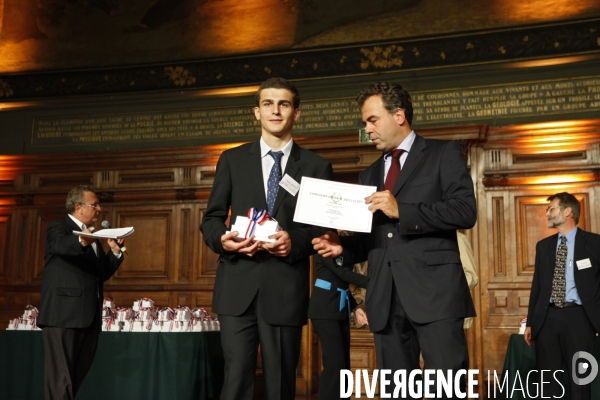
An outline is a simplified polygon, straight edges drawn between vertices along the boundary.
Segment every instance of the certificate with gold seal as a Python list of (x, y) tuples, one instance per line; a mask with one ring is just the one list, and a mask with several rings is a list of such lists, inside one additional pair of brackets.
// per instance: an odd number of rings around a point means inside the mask
[(364, 199), (378, 190), (375, 186), (357, 185), (306, 177), (302, 177), (300, 188), (293, 221), (307, 224), (335, 229), (358, 232), (371, 232), (372, 216)]

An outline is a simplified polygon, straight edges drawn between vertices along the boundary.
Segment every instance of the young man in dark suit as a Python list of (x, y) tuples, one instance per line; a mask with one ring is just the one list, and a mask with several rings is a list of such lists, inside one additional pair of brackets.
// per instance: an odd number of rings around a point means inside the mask
[[(300, 183), (304, 176), (323, 179), (332, 179), (332, 165), (319, 156), (298, 146), (292, 139), (293, 124), (300, 118), (299, 95), (294, 85), (282, 78), (271, 78), (261, 85), (256, 95), (255, 115), (261, 126), (261, 138), (256, 141), (225, 151), (218, 161), (215, 179), (201, 227), (206, 245), (220, 256), (213, 296), (213, 311), (219, 315), (221, 326), (221, 337), (225, 360), (225, 374), (221, 400), (252, 400), (258, 345), (260, 345), (263, 364), (265, 399), (276, 400), (295, 399), (295, 373), (299, 358), (302, 326), (307, 322), (309, 283), (309, 256), (314, 253), (310, 239), (324, 233), (323, 229), (292, 221), (298, 197), (277, 184), (284, 176)], [(239, 232), (227, 232), (226, 221), (231, 210), (232, 223), (237, 216), (246, 216), (250, 208), (267, 209), (270, 216), (278, 221), (281, 231), (271, 236), (275, 241), (271, 243), (255, 242), (253, 236), (241, 241), (234, 240)]]
[(584, 231), (577, 227), (580, 215), (580, 202), (571, 194), (563, 192), (548, 197), (549, 204), (546, 213), (549, 228), (556, 228), (559, 233), (537, 242), (535, 268), (530, 297), (526, 328), (524, 338), (530, 347), (535, 344), (537, 371), (550, 370), (544, 375), (540, 374), (540, 385), (546, 398), (563, 398), (565, 389), (562, 384), (566, 381), (562, 373), (554, 373), (566, 369), (569, 377), (571, 398), (584, 400), (591, 399), (591, 383), (576, 382), (575, 377), (585, 379), (577, 370), (581, 362), (590, 364), (584, 357), (574, 361), (574, 357), (577, 352), (586, 352), (593, 357), (595, 333), (600, 331), (600, 235)]
[(366, 131), (376, 148), (383, 152), (382, 157), (360, 174), (358, 183), (375, 186), (379, 189), (365, 200), (373, 214), (373, 225), (370, 233), (339, 238), (333, 231), (313, 241), (316, 250), (325, 257), (342, 257), (345, 264), (369, 260), (366, 308), (370, 328), (374, 335), (379, 368), (410, 371), (420, 369), (419, 354), (421, 350), (426, 369), (459, 371), (468, 368), (468, 353), (463, 327), (464, 318), (476, 315), (459, 255), (456, 230), (472, 228), (476, 221), (476, 204), (473, 186), (463, 155), (457, 142), (426, 139), (415, 134), (411, 127), (413, 112), (410, 94), (398, 84), (375, 83), (367, 87), (357, 97)]
[(356, 311), (356, 319), (359, 324), (364, 325), (368, 323), (366, 315), (361, 308), (356, 308), (357, 303), (349, 289), (349, 282), (359, 287), (366, 287), (368, 280), (366, 276), (353, 271), (352, 266), (338, 265), (332, 260), (316, 255), (314, 258), (317, 278), (311, 295), (308, 315), (317, 332), (321, 344), (322, 364), (323, 369), (319, 378), (318, 400), (331, 400), (340, 399), (340, 369), (350, 369), (350, 316), (352, 311)]
[(42, 329), (45, 350), (44, 385), (46, 399), (73, 399), (92, 364), (98, 341), (98, 335), (101, 330), (101, 310), (103, 299), (103, 283), (111, 277), (123, 260), (122, 254), (117, 242), (111, 239), (107, 239), (110, 250), (105, 254), (99, 240), (73, 234), (73, 231), (90, 232), (90, 228), (96, 222), (101, 210), (95, 191), (91, 186), (80, 185), (72, 189), (67, 196), (66, 207), (69, 215), (62, 220), (50, 222), (46, 233), (45, 264), (41, 289), (41, 304), (37, 323)]

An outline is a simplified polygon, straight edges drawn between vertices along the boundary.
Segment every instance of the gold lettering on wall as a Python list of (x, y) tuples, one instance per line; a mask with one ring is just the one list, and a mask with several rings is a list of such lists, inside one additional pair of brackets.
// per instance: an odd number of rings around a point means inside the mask
[[(218, 109), (197, 109), (178, 111), (161, 111), (76, 117), (34, 118), (32, 132), (32, 147), (118, 143), (161, 142), (171, 142), (181, 140), (207, 140), (218, 136), (224, 141), (258, 135), (261, 125), (256, 119), (250, 106)], [(454, 122), (483, 122), (497, 119), (549, 115), (571, 115), (578, 112), (600, 111), (600, 76), (566, 80), (544, 81), (412, 93), (414, 113), (413, 126), (441, 125)], [(362, 127), (360, 110), (353, 98), (341, 98), (332, 100), (307, 101), (301, 104), (302, 113), (299, 122), (295, 124), (295, 131), (297, 135), (325, 132), (352, 132)], [(360, 141), (368, 141), (364, 134)]]
[(544, 115), (549, 114), (568, 114), (576, 112), (600, 110), (600, 77), (590, 77), (577, 79), (554, 81), (542, 81), (514, 84), (429, 92), (415, 92), (412, 96), (414, 112), (414, 121), (421, 124), (503, 118)]
[[(33, 121), (32, 147), (38, 147), (60, 145), (83, 145), (97, 143), (109, 143), (171, 141), (209, 138), (217, 136), (224, 137), (256, 136), (260, 131), (260, 122), (256, 120), (251, 107), (238, 107), (240, 108), (187, 110), (179, 112), (154, 112), (119, 114), (79, 117), (37, 118)], [(360, 111), (354, 100), (347, 99), (303, 102), (301, 106), (302, 116), (299, 122), (295, 124), (295, 131), (301, 135), (312, 132), (335, 131), (355, 131), (360, 126)]]

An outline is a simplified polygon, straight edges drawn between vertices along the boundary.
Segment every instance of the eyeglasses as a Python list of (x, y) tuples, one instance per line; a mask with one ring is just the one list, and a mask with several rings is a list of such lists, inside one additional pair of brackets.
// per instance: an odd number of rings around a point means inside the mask
[(562, 206), (555, 206), (551, 207), (548, 207), (546, 211), (546, 213), (551, 213), (552, 211), (553, 210), (557, 208), (561, 208), (561, 209), (565, 207)]
[(101, 206), (98, 204), (94, 205), (90, 205), (82, 203), (80, 204), (83, 206), (85, 206), (93, 208), (97, 210), (97, 211), (101, 211)]

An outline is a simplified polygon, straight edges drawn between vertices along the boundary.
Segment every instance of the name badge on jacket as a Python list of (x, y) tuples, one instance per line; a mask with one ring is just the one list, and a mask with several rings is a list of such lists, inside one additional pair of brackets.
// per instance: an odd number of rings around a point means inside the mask
[(591, 262), (589, 258), (585, 259), (576, 261), (576, 263), (578, 270), (586, 269), (591, 267), (592, 266)]

